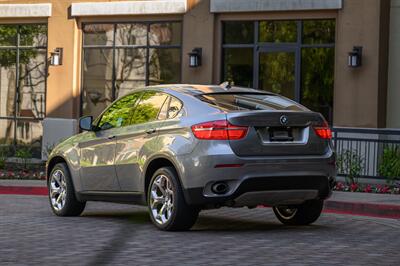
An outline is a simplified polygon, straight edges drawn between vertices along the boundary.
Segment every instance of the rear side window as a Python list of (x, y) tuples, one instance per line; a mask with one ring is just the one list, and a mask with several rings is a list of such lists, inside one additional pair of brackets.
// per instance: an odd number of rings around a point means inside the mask
[(116, 128), (126, 126), (130, 124), (130, 119), (133, 113), (134, 107), (141, 94), (142, 93), (134, 93), (123, 97), (119, 100), (112, 104), (102, 115), (98, 125), (100, 129), (104, 130), (112, 128)]
[(138, 124), (149, 122), (156, 120), (161, 109), (168, 96), (163, 93), (151, 91), (148, 91), (144, 93), (135, 109), (135, 110), (131, 119), (131, 125)]
[(171, 99), (168, 110), (167, 115), (169, 119), (175, 118), (178, 115), (182, 108), (183, 107), (182, 102), (174, 97), (171, 97)]
[(195, 96), (202, 101), (207, 103), (222, 110), (227, 111), (237, 111), (244, 110), (242, 111), (255, 110), (287, 110), (304, 111), (308, 109), (300, 105), (293, 101), (279, 96), (263, 94), (244, 94), (226, 93), (221, 94), (206, 94)]

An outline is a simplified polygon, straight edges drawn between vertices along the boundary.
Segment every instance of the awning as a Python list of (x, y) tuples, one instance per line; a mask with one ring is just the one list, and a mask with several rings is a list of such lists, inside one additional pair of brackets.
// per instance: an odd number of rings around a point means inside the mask
[(3, 18), (11, 18), (18, 17), (16, 18), (33, 17), (50, 17), (52, 13), (52, 4), (48, 3), (44, 3), (46, 4), (0, 4), (0, 17)]
[(182, 14), (186, 13), (187, 7), (186, 0), (150, 0), (148, 1), (132, 1), (110, 2), (101, 2), (79, 3), (72, 3), (71, 8), (71, 16), (100, 16), (123, 15), (137, 15), (160, 14)]
[(341, 9), (343, 4), (341, 0), (211, 0), (210, 12), (215, 13), (245, 12), (252, 12), (275, 11), (290, 11), (313, 10), (324, 10)]

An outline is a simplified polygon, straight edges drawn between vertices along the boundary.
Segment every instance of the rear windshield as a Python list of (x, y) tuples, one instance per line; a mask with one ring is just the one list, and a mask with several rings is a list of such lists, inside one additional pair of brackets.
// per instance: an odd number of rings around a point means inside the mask
[(200, 100), (218, 108), (225, 111), (256, 110), (285, 110), (304, 111), (308, 110), (306, 108), (289, 99), (274, 95), (262, 94), (246, 94), (226, 93), (221, 94), (206, 94), (195, 96)]

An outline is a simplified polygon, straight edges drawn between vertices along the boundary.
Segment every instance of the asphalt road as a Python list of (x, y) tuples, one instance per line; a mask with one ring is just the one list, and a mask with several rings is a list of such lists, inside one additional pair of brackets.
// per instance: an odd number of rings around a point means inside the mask
[(151, 225), (145, 208), (126, 205), (99, 203), (89, 203), (82, 217), (56, 217), (51, 213), (46, 197), (32, 196), (0, 195), (0, 265), (192, 265), (364, 265), (399, 265), (400, 257), (400, 220), (384, 219), (332, 214), (324, 214), (313, 226), (299, 227), (282, 226), (276, 219), (271, 209), (263, 208), (249, 210), (245, 208), (237, 209), (226, 208), (202, 212), (198, 222), (191, 232), (161, 232)]

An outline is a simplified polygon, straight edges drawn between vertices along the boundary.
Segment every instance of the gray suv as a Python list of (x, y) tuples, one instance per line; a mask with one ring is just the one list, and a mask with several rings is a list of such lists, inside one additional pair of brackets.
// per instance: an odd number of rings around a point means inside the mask
[(284, 224), (305, 225), (315, 222), (321, 214), (324, 200), (329, 197), (335, 182), (335, 158), (331, 141), (331, 131), (323, 117), (318, 113), (313, 112), (293, 101), (275, 94), (257, 90), (234, 87), (191, 85), (162, 85), (137, 90), (113, 102), (98, 118), (84, 117), (80, 119), (80, 127), (84, 132), (62, 142), (52, 152), (47, 163), (47, 171), (50, 205), (55, 214), (61, 216), (76, 216), (82, 213), (87, 201), (106, 201), (147, 205), (153, 225), (163, 230), (185, 230), (194, 226), (200, 210), (225, 206), (254, 208), (260, 205), (271, 206), (279, 220)]

